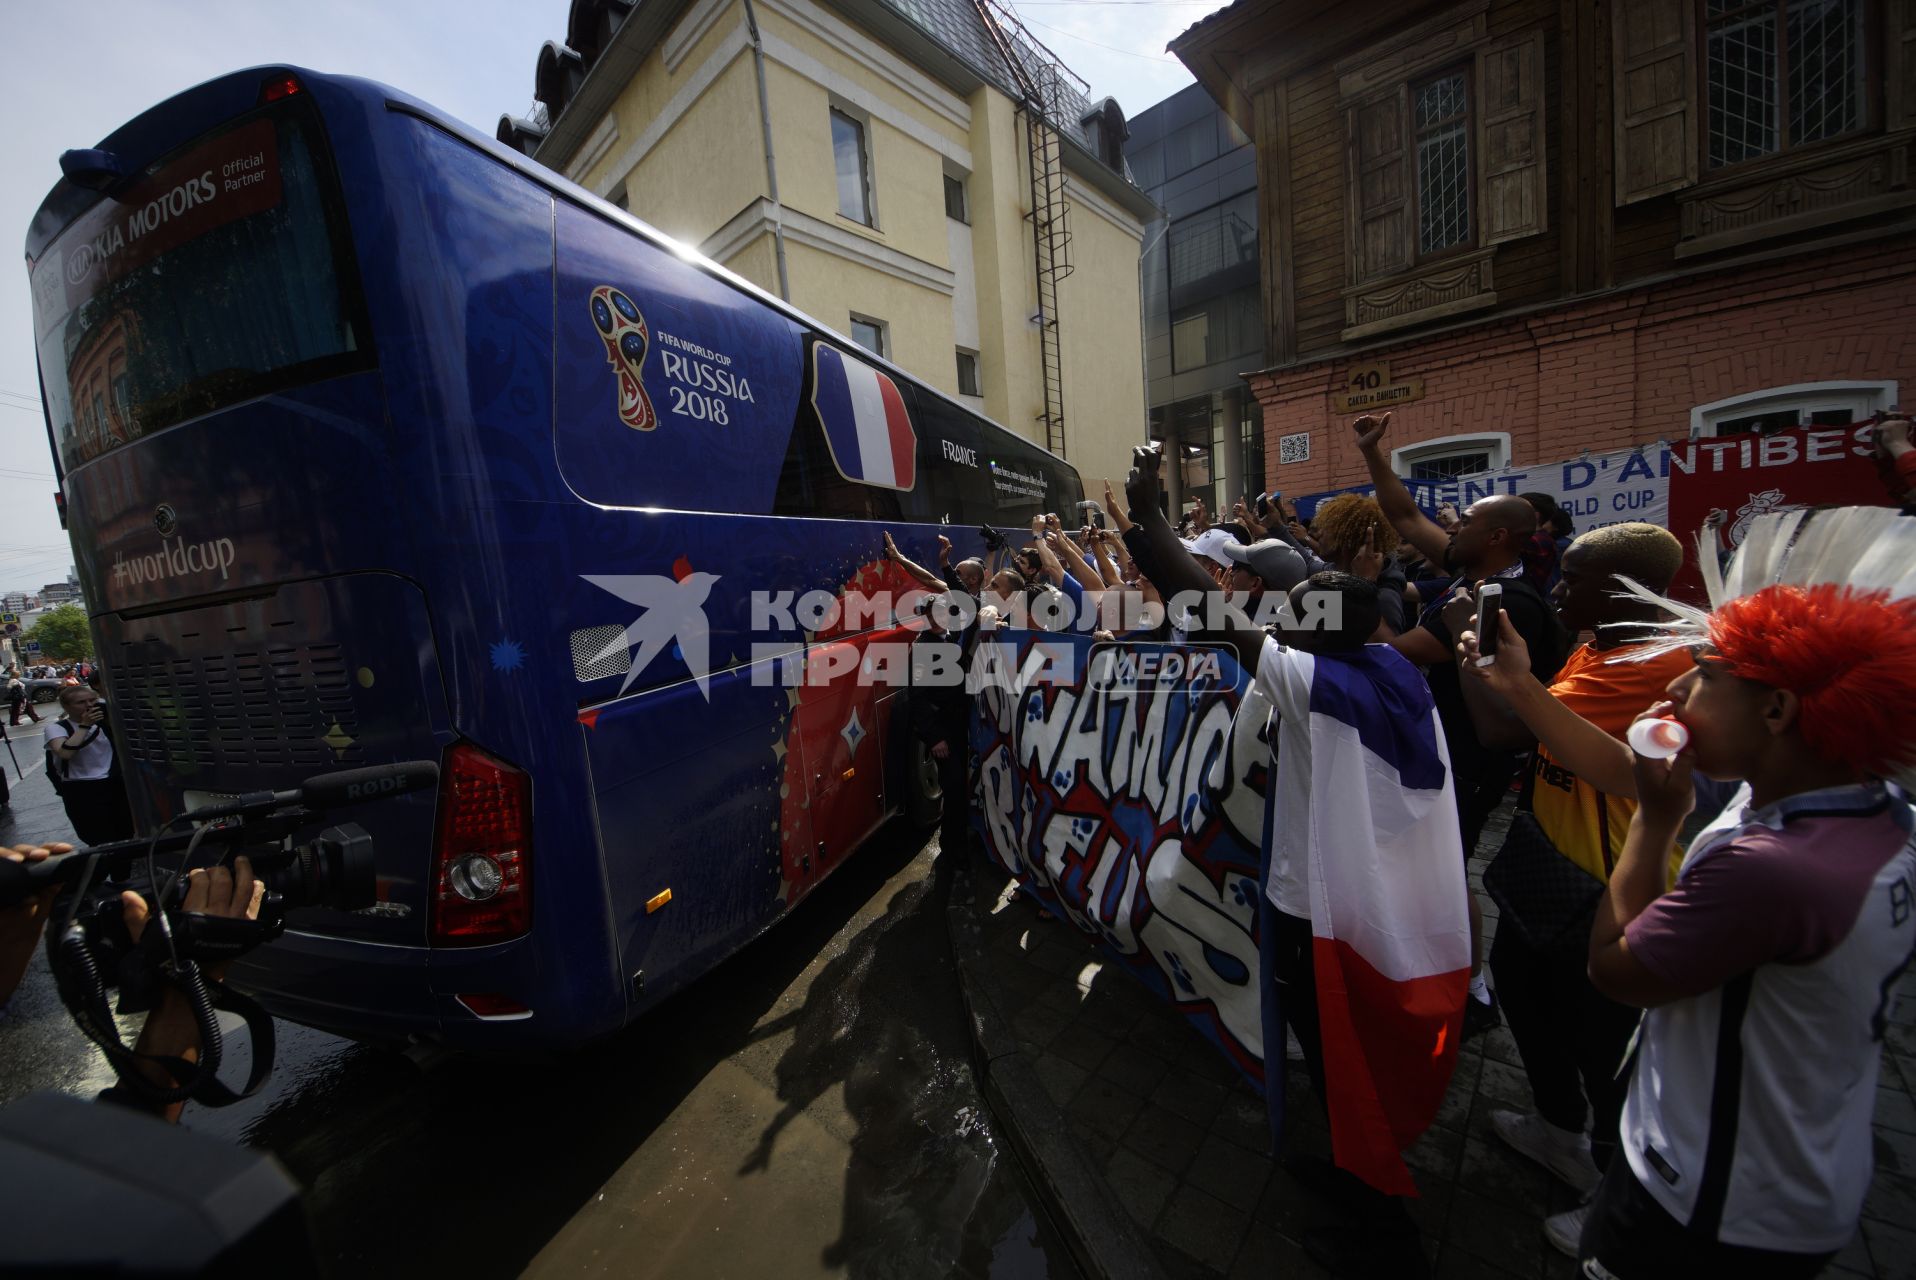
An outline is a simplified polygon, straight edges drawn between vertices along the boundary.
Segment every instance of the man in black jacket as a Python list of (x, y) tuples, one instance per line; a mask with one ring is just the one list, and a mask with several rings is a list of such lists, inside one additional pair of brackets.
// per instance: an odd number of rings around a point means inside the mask
[(922, 743), (937, 770), (944, 801), (940, 830), (940, 849), (962, 852), (968, 848), (970, 795), (968, 742), (971, 699), (965, 680), (978, 629), (974, 624), (955, 637), (946, 628), (959, 606), (947, 595), (930, 597), (923, 612), (929, 626), (912, 641), (909, 719), (914, 737)]
[[(1503, 586), (1503, 610), (1527, 645), (1535, 678), (1547, 685), (1562, 663), (1568, 648), (1549, 602), (1523, 579), (1522, 552), (1537, 529), (1536, 509), (1516, 495), (1495, 495), (1473, 502), (1450, 531), (1423, 514), (1380, 446), (1392, 415), (1365, 416), (1352, 423), (1354, 437), (1372, 478), (1379, 506), (1401, 537), (1453, 580), (1391, 644), (1425, 669), (1444, 729), (1454, 774), (1464, 859), (1470, 859), (1488, 818), (1509, 791), (1520, 761), (1517, 752), (1481, 743), (1464, 696), (1453, 653), (1457, 640), (1443, 614), (1454, 592), (1495, 580)], [(1481, 906), (1473, 893), (1469, 901), (1473, 952), (1471, 999), (1466, 1006), (1464, 1039), (1500, 1024), (1495, 998), (1483, 976)]]

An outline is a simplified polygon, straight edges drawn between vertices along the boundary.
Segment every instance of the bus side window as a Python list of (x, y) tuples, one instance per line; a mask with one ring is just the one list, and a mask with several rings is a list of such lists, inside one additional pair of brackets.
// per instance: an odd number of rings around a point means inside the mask
[(935, 396), (921, 395), (916, 398), (915, 428), (918, 436), (918, 486), (909, 503), (913, 518), (929, 523), (975, 525), (989, 518), (992, 510), (991, 483), (982, 451), (983, 429), (979, 419), (962, 409)]
[(843, 477), (835, 466), (821, 426), (806, 396), (802, 396), (774, 498), (773, 514), (779, 515), (897, 522), (903, 520), (903, 494), (896, 490), (853, 482)]

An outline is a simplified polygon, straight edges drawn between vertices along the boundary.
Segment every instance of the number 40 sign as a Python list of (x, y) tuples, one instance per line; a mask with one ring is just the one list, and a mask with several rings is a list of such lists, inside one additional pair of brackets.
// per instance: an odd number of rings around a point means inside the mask
[(1354, 413), (1406, 404), (1422, 399), (1425, 393), (1423, 379), (1417, 376), (1397, 383), (1392, 383), (1388, 361), (1351, 367), (1344, 389), (1333, 396), (1336, 409), (1341, 413)]

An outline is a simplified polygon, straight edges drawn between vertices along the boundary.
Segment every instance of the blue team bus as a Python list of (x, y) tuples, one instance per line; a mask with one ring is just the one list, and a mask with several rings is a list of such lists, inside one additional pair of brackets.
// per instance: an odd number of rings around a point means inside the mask
[(428, 757), (442, 761), (440, 792), (392, 800), (355, 815), (377, 839), (379, 902), (359, 912), (298, 911), (286, 936), (235, 968), (232, 979), (289, 1020), (367, 1037), (430, 1037), (459, 1047), (578, 1043), (612, 1031), (739, 948), (798, 901), (893, 813), (936, 818), (936, 779), (904, 728), (902, 692), (846, 677), (795, 689), (765, 678), (766, 663), (844, 672), (846, 652), (910, 632), (897, 614), (808, 632), (798, 616), (753, 616), (752, 593), (834, 592), (886, 583), (880, 530), (929, 565), (940, 528), (1019, 527), (1081, 499), (1075, 471), (607, 204), (406, 95), (366, 81), (277, 66), (227, 75), (168, 100), (62, 164), (65, 175), (37, 211), (27, 242), (41, 383), (56, 466), (137, 816), (146, 831), (205, 797), (282, 786), (319, 771)]

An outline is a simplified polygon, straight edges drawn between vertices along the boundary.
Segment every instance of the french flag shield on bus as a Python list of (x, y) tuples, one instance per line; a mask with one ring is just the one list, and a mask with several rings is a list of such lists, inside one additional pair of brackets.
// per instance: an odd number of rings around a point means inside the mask
[(846, 479), (868, 485), (905, 490), (913, 489), (915, 478), (916, 437), (903, 396), (893, 380), (878, 369), (821, 341), (813, 345), (813, 404), (837, 468)]

